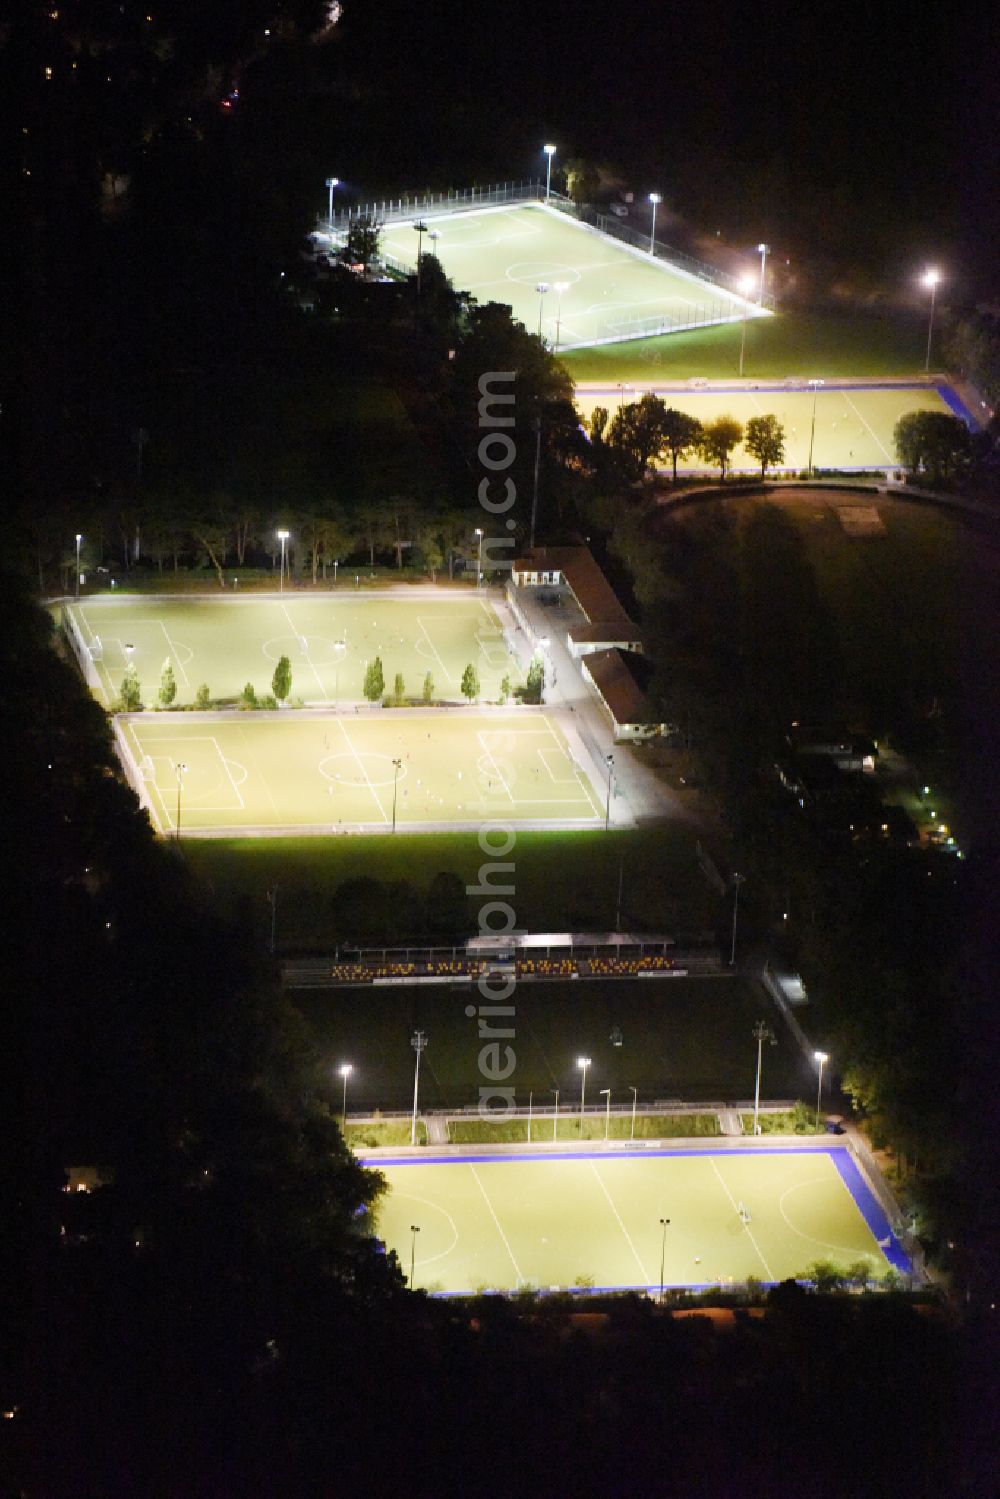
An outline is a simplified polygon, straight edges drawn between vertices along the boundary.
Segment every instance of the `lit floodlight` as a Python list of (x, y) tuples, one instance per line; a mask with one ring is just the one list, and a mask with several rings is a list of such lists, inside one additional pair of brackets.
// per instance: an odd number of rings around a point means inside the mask
[(822, 1064), (829, 1060), (829, 1054), (820, 1050), (816, 1050), (814, 1053), (814, 1058), (818, 1063)]
[(544, 153), (551, 158), (555, 154), (557, 147), (551, 144), (545, 144), (543, 148)]
[(649, 202), (655, 205), (663, 201), (660, 193), (656, 192), (650, 192), (648, 196)]
[(353, 1072), (353, 1065), (349, 1063), (343, 1063), (338, 1069), (340, 1076), (346, 1078)]
[(591, 1059), (588, 1057), (579, 1057), (577, 1060), (577, 1064), (579, 1068), (584, 1070), (591, 1065)]
[(740, 276), (739, 285), (744, 296), (748, 296), (754, 289), (756, 284), (757, 278), (754, 273), (746, 272)]
[(921, 278), (922, 284), (929, 288), (932, 288), (939, 284), (941, 279), (941, 274), (939, 270), (935, 268), (929, 268)]
[(275, 532), (279, 540), (288, 540), (290, 533), (288, 530), (282, 529)]

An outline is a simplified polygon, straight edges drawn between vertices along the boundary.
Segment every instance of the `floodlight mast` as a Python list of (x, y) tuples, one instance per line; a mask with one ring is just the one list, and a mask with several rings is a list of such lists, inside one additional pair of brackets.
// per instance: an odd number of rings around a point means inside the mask
[(652, 206), (652, 223), (650, 239), (650, 254), (655, 254), (655, 234), (657, 206), (662, 200), (662, 195), (658, 192), (650, 192), (648, 196), (650, 202)]
[(416, 1030), (411, 1039), (411, 1045), (416, 1053), (413, 1109), (411, 1127), (411, 1145), (416, 1146), (416, 1132), (420, 1060), (421, 1055), (428, 1043), (427, 1035), (421, 1030)]
[(583, 1137), (584, 1121), (586, 1080), (587, 1070), (591, 1064), (591, 1058), (582, 1056), (577, 1058), (577, 1065), (582, 1074), (581, 1091), (580, 1119), (581, 1141)]
[(929, 373), (931, 358), (936, 294), (936, 287), (941, 278), (940, 272), (935, 268), (929, 268), (921, 279), (922, 285), (930, 289), (931, 295), (925, 363), (925, 373)]
[(826, 383), (823, 379), (817, 378), (807, 382), (813, 389), (814, 398), (812, 408), (809, 451), (809, 455), (807, 467), (808, 472), (812, 476), (814, 472), (813, 467), (813, 459), (816, 413), (816, 405), (818, 389)]
[(348, 1078), (353, 1070), (352, 1064), (348, 1063), (343, 1063), (338, 1069), (343, 1081), (343, 1090), (342, 1113), (341, 1129), (344, 1130), (346, 1123), (346, 1108), (347, 1086)]
[(549, 201), (551, 190), (551, 180), (552, 160), (557, 148), (554, 144), (547, 144), (543, 146), (543, 150), (547, 158), (546, 181), (546, 187), (545, 200)]
[(739, 282), (743, 298), (743, 313), (739, 369), (739, 376), (743, 378), (745, 360), (746, 338), (749, 304), (749, 300), (753, 290), (755, 278), (749, 273), (744, 273)]
[(340, 183), (340, 179), (336, 177), (330, 177), (326, 179), (326, 184), (328, 191), (328, 222), (331, 232), (333, 228), (333, 196), (334, 190)]
[(819, 1066), (817, 1096), (816, 1123), (817, 1130), (819, 1128), (821, 1105), (824, 1066), (829, 1059), (829, 1054), (824, 1051), (818, 1050), (814, 1052), (814, 1058), (817, 1062)]
[(540, 339), (542, 335), (542, 322), (544, 299), (549, 290), (549, 284), (546, 282), (541, 282), (536, 285), (536, 291), (539, 295), (538, 335)]
[(279, 592), (283, 592), (284, 585), (285, 567), (286, 543), (290, 534), (287, 529), (279, 529), (276, 534), (281, 544), (281, 572), (280, 577)]
[(761, 257), (761, 262), (760, 279), (758, 299), (758, 305), (763, 305), (765, 290), (765, 276), (766, 258), (770, 248), (767, 244), (761, 243), (757, 245), (757, 250)]
[(75, 537), (76, 549), (76, 567), (75, 596), (77, 601), (79, 601), (80, 593), (80, 563), (81, 545), (83, 537), (81, 533), (77, 533)]

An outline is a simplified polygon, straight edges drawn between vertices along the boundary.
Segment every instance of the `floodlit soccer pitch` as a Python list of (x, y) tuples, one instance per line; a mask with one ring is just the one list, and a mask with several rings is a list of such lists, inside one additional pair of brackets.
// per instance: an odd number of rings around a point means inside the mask
[(432, 673), (435, 698), (461, 700), (461, 678), (467, 663), (476, 664), (483, 699), (497, 699), (504, 674), (516, 686), (524, 676), (505, 643), (502, 620), (490, 600), (482, 597), (453, 597), (431, 591), (404, 598), (355, 591), (345, 584), (339, 592), (319, 598), (286, 593), (263, 598), (176, 598), (140, 596), (99, 597), (64, 606), (75, 617), (87, 646), (100, 642), (94, 661), (106, 707), (116, 704), (129, 658), (139, 674), (143, 704), (155, 705), (164, 659), (172, 661), (179, 705), (193, 704), (199, 684), (207, 683), (212, 700), (236, 699), (249, 681), (259, 696), (267, 695), (279, 656), (288, 655), (292, 670), (292, 697), (319, 703), (362, 702), (365, 667), (376, 655), (382, 659), (386, 691), (391, 692), (396, 674), (402, 673), (407, 694), (419, 699), (426, 672)]
[[(422, 221), (438, 236), (432, 243), (443, 270), (457, 288), (470, 293), (481, 303), (504, 302), (531, 332), (541, 331), (550, 347), (566, 349), (712, 324), (771, 315), (736, 294), (630, 246), (541, 203), (445, 215), (424, 215)], [(418, 240), (412, 221), (387, 224), (382, 233), (383, 251), (400, 264), (415, 269)], [(536, 288), (543, 283), (549, 288), (542, 298)], [(432, 248), (425, 238), (424, 252)]]
[[(684, 411), (706, 424), (728, 414), (744, 426), (751, 417), (774, 414), (785, 429), (785, 460), (778, 468), (799, 471), (809, 467), (810, 440), (812, 435), (812, 465), (815, 469), (860, 470), (899, 468), (893, 438), (895, 423), (906, 413), (916, 410), (968, 415), (952, 391), (920, 384), (883, 386), (836, 385), (832, 381), (817, 390), (815, 398), (815, 431), (813, 435), (813, 389), (749, 384), (703, 390), (665, 385), (578, 385), (575, 402), (588, 424), (595, 407), (602, 406), (613, 415), (623, 403), (635, 401), (648, 391), (660, 396), (668, 407)], [(759, 463), (740, 445), (733, 452), (732, 472), (761, 472)], [(704, 472), (707, 466), (702, 458), (689, 455), (678, 463), (678, 472)]]
[(399, 831), (475, 827), (488, 818), (546, 826), (593, 826), (604, 821), (604, 807), (584, 767), (587, 755), (571, 727), (562, 728), (552, 713), (521, 707), (507, 710), (380, 710), (335, 714), (288, 710), (263, 714), (123, 715), (116, 722), (142, 778), (150, 813), (162, 834), (176, 830), (179, 809), (182, 834), (379, 832), (392, 828), (395, 788), (395, 824)]
[[(453, 1294), (532, 1287), (544, 1291), (584, 1286), (596, 1289), (659, 1291), (661, 1247), (664, 1251), (664, 1286), (696, 1288), (756, 1279), (772, 1283), (803, 1275), (819, 1260), (844, 1270), (864, 1259), (874, 1279), (911, 1266), (846, 1148), (788, 1147), (725, 1152), (701, 1149), (607, 1153), (464, 1155), (429, 1159), (370, 1159), (387, 1178), (388, 1190), (379, 1207), (376, 1231), (409, 1274), (413, 1224), (417, 1226), (414, 1283), (418, 1289)], [(661, 1219), (669, 1218), (664, 1241)]]

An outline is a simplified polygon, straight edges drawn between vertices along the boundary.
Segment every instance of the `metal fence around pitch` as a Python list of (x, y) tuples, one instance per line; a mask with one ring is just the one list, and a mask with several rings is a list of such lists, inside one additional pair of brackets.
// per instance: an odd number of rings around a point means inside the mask
[(103, 698), (104, 694), (103, 685), (95, 665), (91, 648), (84, 639), (74, 614), (68, 606), (63, 605), (61, 612), (61, 621), (65, 637), (72, 649), (87, 685)]
[(406, 194), (399, 197), (357, 204), (337, 211), (331, 216), (324, 214), (318, 222), (327, 233), (345, 233), (357, 218), (371, 218), (382, 224), (401, 222), (427, 214), (445, 214), (504, 204), (538, 200), (544, 197), (544, 184), (534, 179), (507, 182), (484, 188), (477, 187), (436, 193), (428, 191), (420, 194)]
[(651, 236), (635, 230), (615, 217), (603, 214), (589, 205), (578, 205), (561, 195), (550, 194), (549, 206), (582, 223), (587, 224), (604, 234), (645, 252), (675, 268), (683, 270), (698, 278), (739, 294), (739, 282), (736, 276), (686, 254), (658, 240), (651, 246)]

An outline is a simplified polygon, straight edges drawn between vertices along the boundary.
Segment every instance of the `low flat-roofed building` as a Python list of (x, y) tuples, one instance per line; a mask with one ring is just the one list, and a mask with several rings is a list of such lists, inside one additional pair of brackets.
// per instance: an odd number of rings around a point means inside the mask
[(639, 652), (643, 650), (643, 636), (622, 606), (596, 560), (587, 547), (540, 547), (513, 562), (512, 581), (518, 587), (564, 586), (568, 588), (586, 621), (572, 627), (567, 632), (567, 645), (571, 654), (577, 657), (613, 647)]
[(630, 653), (616, 648), (595, 651), (585, 656), (581, 663), (582, 672), (595, 688), (611, 720), (616, 740), (642, 740), (673, 732), (673, 726), (663, 721), (650, 702), (639, 677), (645, 663)]

